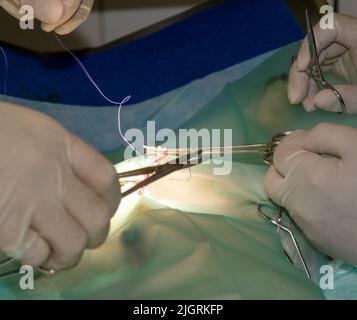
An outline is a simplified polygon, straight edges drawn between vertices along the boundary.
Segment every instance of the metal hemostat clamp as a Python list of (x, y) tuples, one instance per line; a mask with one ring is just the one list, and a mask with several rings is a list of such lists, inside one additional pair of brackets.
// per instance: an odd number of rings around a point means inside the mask
[[(20, 274), (20, 270), (21, 266), (17, 266), (10, 269), (8, 271), (0, 272), (0, 280), (3, 279), (12, 277), (17, 276)], [(9, 267), (13, 264), (19, 264), (19, 263), (15, 258), (11, 258), (7, 257), (8, 258), (4, 258), (4, 260), (0, 261), (0, 270), (3, 268)], [(51, 277), (57, 274), (58, 272), (54, 270), (49, 270), (42, 268), (36, 268), (35, 270), (41, 275), (48, 276), (46, 277)]]
[(311, 60), (310, 67), (308, 72), (308, 76), (314, 80), (320, 90), (327, 89), (331, 90), (335, 95), (340, 103), (341, 111), (340, 113), (346, 113), (346, 106), (343, 98), (336, 88), (326, 81), (321, 68), (319, 60), (318, 53), (316, 45), (316, 40), (308, 10), (306, 10), (307, 39)]
[[(165, 154), (178, 156), (177, 158), (160, 165), (155, 165), (117, 174), (118, 180), (125, 180), (132, 177), (142, 176), (146, 177), (121, 194), (123, 198), (138, 190), (174, 172), (185, 169), (204, 163), (209, 155), (227, 152), (234, 154), (255, 154), (259, 156), (265, 164), (272, 165), (275, 149), (280, 143), (282, 139), (292, 133), (291, 131), (275, 134), (269, 143), (254, 144), (225, 147), (217, 147), (194, 149), (168, 149), (164, 151)], [(48, 277), (56, 276), (60, 272), (68, 270), (73, 268), (61, 270), (48, 270), (41, 268), (35, 268), (39, 273)], [(19, 274), (20, 268), (17, 267), (7, 271), (0, 273), (0, 279), (11, 277)], [(6, 258), (0, 262), (0, 270), (18, 261), (13, 258)], [(147, 153), (152, 154), (163, 153), (156, 148), (146, 147)]]
[[(287, 233), (288, 236), (292, 244), (295, 249), (299, 259), (302, 267), (308, 278), (311, 279), (311, 274), (308, 267), (303, 255), (296, 238), (293, 231), (290, 228), (283, 224), (283, 213), (285, 212), (285, 208), (279, 207), (279, 211), (276, 217), (271, 216), (265, 209), (264, 211), (264, 206), (260, 204), (259, 206), (258, 204), (258, 211), (261, 216), (268, 220), (274, 225), (277, 227), (278, 232), (281, 230)], [(294, 264), (293, 260), (284, 246), (284, 251), (287, 256), (292, 263)]]
[(216, 154), (228, 153), (237, 154), (254, 154), (259, 155), (264, 163), (268, 165), (272, 164), (274, 152), (276, 148), (280, 143), (283, 138), (291, 134), (291, 130), (274, 135), (269, 143), (254, 144), (246, 145), (223, 147), (195, 148), (197, 149), (168, 149), (164, 150), (156, 147), (145, 147), (147, 155), (156, 154), (164, 154), (170, 156), (176, 156), (177, 158), (161, 165), (155, 165), (134, 170), (127, 172), (118, 173), (117, 176), (121, 184), (125, 178), (125, 180), (139, 176), (146, 176), (146, 178), (140, 181), (134, 186), (121, 194), (123, 198), (134, 192), (174, 172), (204, 163), (211, 155)]
[(289, 131), (285, 132), (279, 133), (273, 136), (270, 144), (267, 145), (264, 157), (263, 158), (264, 163), (268, 165), (271, 165), (273, 162), (273, 158), (276, 147), (280, 144), (281, 140), (286, 137), (292, 133), (292, 131)]

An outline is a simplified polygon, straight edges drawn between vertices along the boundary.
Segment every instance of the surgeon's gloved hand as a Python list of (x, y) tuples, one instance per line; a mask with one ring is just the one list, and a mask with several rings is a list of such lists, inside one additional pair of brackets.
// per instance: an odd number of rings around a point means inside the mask
[(321, 124), (308, 131), (297, 131), (283, 140), (276, 150), (274, 156), (274, 164), (269, 170), (265, 178), (265, 186), (268, 196), (275, 202), (289, 211), (290, 215), (313, 245), (332, 257), (356, 264), (357, 258), (357, 129), (335, 124)]
[(88, 145), (77, 138), (52, 119), (43, 114), (13, 105), (1, 103), (0, 108), (0, 229), (0, 250), (12, 257), (18, 258), (22, 263), (57, 270), (75, 265), (79, 260), (85, 248), (95, 248), (104, 242), (109, 231), (110, 221), (120, 202), (121, 194), (115, 171), (111, 163)]
[[(342, 94), (348, 113), (357, 113), (357, 19), (352, 17), (338, 14), (334, 14), (334, 28), (323, 30), (318, 23), (314, 28), (317, 49), (321, 66), (324, 72), (330, 71), (336, 76), (347, 81), (350, 85), (338, 85), (334, 87)], [(302, 103), (307, 111), (314, 111), (317, 107), (328, 111), (337, 112), (341, 111), (340, 104), (334, 93), (330, 90), (323, 90), (319, 91), (315, 82), (308, 77), (307, 73), (311, 60), (307, 39), (305, 38), (297, 58), (291, 68), (289, 78), (288, 93), (289, 99), (292, 104), (297, 104)]]
[(70, 33), (74, 30), (87, 19), (93, 6), (94, 0), (0, 0), (0, 7), (2, 7), (8, 12), (17, 18), (21, 18), (21, 15), (19, 11), (21, 6), (26, 5), (31, 5), (34, 9), (35, 18), (39, 20), (42, 25), (42, 29), (48, 32), (53, 31), (61, 35)]

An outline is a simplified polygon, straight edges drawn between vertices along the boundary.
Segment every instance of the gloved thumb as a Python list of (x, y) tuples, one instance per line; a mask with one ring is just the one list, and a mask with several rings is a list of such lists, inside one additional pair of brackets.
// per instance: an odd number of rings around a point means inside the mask
[[(314, 103), (316, 107), (327, 111), (336, 112), (340, 112), (342, 111), (340, 102), (336, 95), (332, 90), (328, 89), (324, 89), (317, 94), (314, 99)], [(335, 89), (339, 92), (343, 99), (346, 106), (346, 113), (357, 113), (357, 86), (349, 85), (341, 85), (339, 86), (335, 86)]]
[(21, 0), (21, 5), (29, 5), (33, 7), (35, 17), (40, 21), (44, 23), (55, 24), (60, 22), (64, 14), (64, 3), (60, 0)]

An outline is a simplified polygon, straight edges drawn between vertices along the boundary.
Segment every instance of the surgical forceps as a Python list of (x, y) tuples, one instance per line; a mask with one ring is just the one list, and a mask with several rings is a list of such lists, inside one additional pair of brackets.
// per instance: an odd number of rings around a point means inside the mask
[[(19, 267), (13, 268), (8, 271), (1, 273), (0, 274), (0, 280), (3, 279), (7, 278), (20, 274), (20, 265)], [(18, 263), (18, 261), (14, 258), (7, 257), (3, 259), (5, 260), (0, 261), (0, 270), (5, 267), (14, 263)], [(51, 276), (55, 274), (57, 272), (54, 270), (48, 270), (41, 268), (37, 268), (36, 270), (41, 274), (48, 276)]]
[[(265, 211), (263, 205), (259, 204), (258, 207), (258, 211), (261, 216), (268, 220), (274, 225), (277, 227), (278, 233), (282, 230), (287, 233), (297, 254), (299, 260), (304, 271), (309, 279), (311, 279), (311, 274), (308, 267), (294, 233), (288, 226), (284, 225), (283, 220), (283, 213), (287, 213), (285, 209), (283, 207), (279, 207), (279, 211), (277, 217), (273, 217), (271, 214), (270, 216), (266, 210)], [(285, 254), (286, 254), (290, 261), (294, 264), (295, 264), (292, 258), (289, 254), (287, 248), (286, 250), (283, 243), (283, 245)]]
[[(17, 270), (13, 270), (5, 272), (0, 274), (0, 279), (3, 279), (19, 273), (19, 269), (15, 269)], [(0, 271), (1, 269), (1, 268), (5, 267), (11, 263), (15, 261), (15, 259), (13, 258), (6, 258), (2, 261), (0, 261)]]
[(202, 152), (198, 151), (193, 153), (183, 155), (180, 157), (170, 161), (164, 164), (158, 165), (154, 165), (117, 174), (117, 176), (121, 184), (123, 184), (121, 180), (127, 178), (131, 178), (137, 176), (149, 176), (143, 180), (142, 180), (126, 191), (122, 192), (122, 198), (123, 198), (140, 189), (174, 172), (197, 165), (203, 162)]
[[(173, 155), (179, 157), (164, 164), (151, 166), (117, 174), (119, 180), (136, 176), (151, 175), (138, 183), (128, 190), (122, 193), (122, 198), (176, 171), (192, 167), (196, 165), (201, 164), (211, 155), (225, 152), (235, 154), (239, 153), (244, 154), (256, 154), (261, 155), (264, 163), (270, 165), (272, 162), (274, 151), (282, 139), (291, 133), (290, 131), (275, 134), (269, 143), (256, 144), (224, 147), (214, 147), (190, 149), (169, 149), (162, 151), (165, 155)], [(157, 148), (146, 147), (146, 151), (149, 153), (158, 153)]]
[(311, 21), (308, 11), (307, 9), (306, 12), (307, 36), (308, 45), (311, 59), (310, 66), (308, 72), (308, 76), (314, 80), (317, 85), (319, 90), (328, 89), (332, 91), (336, 96), (340, 103), (341, 111), (340, 113), (346, 113), (346, 106), (343, 98), (336, 88), (326, 81), (321, 68), (320, 64), (316, 45), (316, 41)]
[[(216, 147), (189, 149), (160, 149), (153, 147), (145, 147), (147, 154), (153, 154), (162, 153), (169, 156), (174, 156), (179, 157), (174, 159), (173, 163), (168, 162), (162, 165), (152, 166), (118, 174), (119, 179), (131, 178), (137, 176), (152, 174), (149, 178), (142, 180), (132, 188), (122, 193), (123, 198), (124, 197), (176, 171), (203, 163), (205, 159), (205, 155), (209, 155), (227, 152), (232, 153), (244, 153), (257, 154), (261, 156), (264, 163), (268, 165), (272, 163), (275, 150), (283, 138), (291, 134), (291, 130), (274, 135), (269, 143), (256, 144), (224, 147)], [(283, 224), (290, 217), (286, 216), (283, 222), (283, 213), (286, 213), (285, 208), (279, 207), (278, 217), (269, 215), (264, 209), (263, 205), (258, 205), (258, 211), (261, 216), (269, 221), (278, 228), (278, 235), (282, 230), (287, 233), (292, 245), (296, 252), (301, 265), (308, 278), (311, 279), (311, 275), (308, 267), (293, 231), (289, 226)], [(294, 260), (289, 254), (282, 241), (284, 251), (292, 263), (295, 264)], [(182, 163), (186, 156), (187, 161)]]
[[(116, 174), (120, 184), (124, 184), (127, 180), (129, 178), (141, 176), (147, 176), (143, 180), (139, 180), (135, 185), (122, 193), (122, 198), (123, 198), (144, 187), (174, 172), (201, 164), (208, 160), (207, 156), (214, 154), (222, 153), (226, 152), (233, 153), (255, 154), (261, 156), (263, 163), (270, 165), (272, 162), (275, 149), (279, 144), (283, 138), (291, 134), (291, 130), (274, 135), (269, 143), (265, 143), (224, 147), (217, 147), (190, 149), (169, 149), (164, 151), (165, 155), (174, 155), (179, 157), (160, 165), (154, 165)], [(7, 278), (19, 274), (19, 267), (8, 272), (0, 273), (0, 279)], [(18, 261), (13, 258), (7, 258), (3, 261), (0, 261), (0, 269)], [(49, 276), (55, 275), (58, 271), (52, 270), (47, 270), (40, 268), (36, 268), (40, 273)], [(147, 148), (147, 151), (157, 153), (156, 148)]]

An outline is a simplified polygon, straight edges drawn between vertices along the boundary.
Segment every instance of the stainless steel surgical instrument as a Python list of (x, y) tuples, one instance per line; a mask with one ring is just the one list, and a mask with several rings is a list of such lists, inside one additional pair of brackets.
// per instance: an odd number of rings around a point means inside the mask
[[(164, 152), (165, 154), (178, 157), (163, 164), (154, 165), (116, 174), (121, 185), (132, 177), (143, 176), (144, 178), (140, 180), (130, 188), (122, 193), (123, 198), (142, 188), (176, 171), (192, 167), (204, 163), (210, 155), (224, 152), (244, 154), (254, 154), (259, 156), (264, 163), (270, 165), (272, 162), (275, 149), (284, 137), (288, 136), (292, 132), (288, 131), (274, 135), (269, 143), (250, 144), (246, 145), (222, 147), (199, 148), (193, 149), (174, 149), (160, 150), (160, 153)], [(1, 273), (0, 274), (0, 279), (11, 277), (19, 274), (19, 265)], [(16, 259), (12, 258), (6, 258), (0, 262), (0, 269), (9, 267), (13, 264), (18, 263)], [(50, 277), (58, 272), (57, 271), (38, 268), (37, 271)], [(148, 154), (152, 153), (156, 154), (159, 152), (157, 148), (146, 147)]]
[(291, 133), (290, 131), (276, 134), (269, 143), (265, 143), (245, 145), (224, 147), (214, 147), (190, 149), (170, 149), (164, 150), (153, 147), (146, 147), (147, 154), (152, 154), (163, 153), (166, 155), (177, 156), (179, 157), (162, 165), (155, 165), (134, 170), (128, 172), (118, 173), (118, 180), (139, 176), (151, 175), (142, 180), (128, 190), (122, 193), (122, 198), (176, 171), (188, 168), (203, 163), (209, 155), (220, 153), (225, 153), (255, 154), (259, 155), (264, 163), (270, 165), (272, 162), (274, 151), (282, 139)]
[(314, 80), (320, 90), (327, 89), (331, 90), (335, 94), (337, 98), (340, 103), (341, 111), (340, 113), (346, 113), (346, 106), (342, 96), (334, 86), (327, 82), (322, 72), (321, 66), (319, 60), (315, 37), (311, 21), (308, 10), (306, 10), (307, 37), (308, 45), (311, 59), (310, 68), (309, 66), (308, 76)]
[[(292, 247), (294, 248), (298, 258), (301, 266), (304, 271), (309, 279), (311, 279), (311, 274), (308, 267), (297, 240), (292, 229), (288, 226), (284, 224), (283, 219), (283, 215), (285, 213), (286, 219), (290, 219), (285, 209), (281, 207), (278, 208), (278, 212), (276, 215), (270, 213), (265, 209), (263, 205), (259, 204), (258, 207), (258, 211), (261, 216), (268, 220), (277, 227), (278, 233), (282, 230), (287, 234), (291, 242)], [(284, 252), (293, 264), (297, 264), (292, 260), (294, 260), (289, 253), (288, 248), (285, 248), (283, 243)]]

